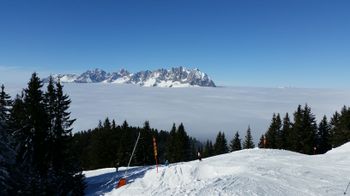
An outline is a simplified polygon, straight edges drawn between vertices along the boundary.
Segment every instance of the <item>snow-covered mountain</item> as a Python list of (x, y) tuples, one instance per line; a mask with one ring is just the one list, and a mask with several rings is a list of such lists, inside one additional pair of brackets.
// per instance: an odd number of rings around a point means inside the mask
[[(124, 172), (126, 168), (120, 168), (120, 172), (116, 173), (114, 168), (109, 168), (90, 171), (85, 171), (87, 186), (86, 195), (106, 195), (115, 196), (120, 195), (127, 196), (138, 195), (149, 196), (153, 195), (180, 196), (186, 195), (191, 196), (203, 195), (204, 196), (220, 195), (229, 196), (233, 195), (242, 196), (252, 195), (257, 196), (336, 196), (349, 194), (350, 188), (346, 190), (349, 181), (350, 171), (350, 142), (321, 155), (312, 156), (296, 153), (284, 150), (260, 149), (256, 148), (255, 149), (243, 150), (194, 161), (171, 164), (168, 166), (159, 165), (158, 172), (154, 166), (143, 166), (130, 168), (126, 176)], [(127, 185), (117, 189), (114, 188), (121, 177), (126, 177)]]
[[(69, 83), (101, 83), (99, 82), (106, 83), (131, 84), (136, 84), (142, 86), (150, 87), (154, 86), (159, 87), (186, 87), (195, 86), (216, 87), (215, 83), (213, 82), (207, 74), (202, 72), (198, 69), (189, 69), (181, 66), (179, 67), (175, 67), (168, 70), (166, 69), (159, 69), (152, 71), (147, 70), (145, 71), (140, 71), (136, 73), (131, 73), (124, 69), (122, 69), (118, 72), (109, 73), (103, 70), (99, 69), (89, 70), (85, 72), (80, 75), (70, 74), (59, 74), (53, 75), (53, 78), (62, 82)], [(44, 82), (48, 82), (48, 78), (44, 78)]]

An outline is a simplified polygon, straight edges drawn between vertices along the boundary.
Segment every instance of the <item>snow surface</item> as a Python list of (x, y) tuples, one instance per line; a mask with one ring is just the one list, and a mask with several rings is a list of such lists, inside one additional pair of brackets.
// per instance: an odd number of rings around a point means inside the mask
[(169, 195), (173, 196), (194, 195), (226, 195), (230, 196), (234, 195), (277, 196), (336, 196), (343, 195), (346, 187), (350, 179), (350, 142), (323, 155), (310, 156), (283, 150), (259, 149), (254, 149), (244, 150), (208, 158), (198, 161), (180, 163), (167, 166), (161, 166), (158, 174), (154, 166), (144, 167), (132, 168), (127, 176), (128, 184), (118, 189), (114, 188), (118, 180), (124, 175), (123, 171), (116, 174), (114, 169), (110, 169), (87, 171), (87, 195), (99, 195), (104, 194), (113, 196), (122, 195)]
[[(308, 103), (318, 120), (326, 114), (329, 118), (337, 110), (339, 111), (343, 105), (350, 105), (350, 91), (338, 89), (267, 88), (240, 87), (194, 88), (146, 88), (133, 85), (119, 84), (87, 83), (66, 83), (63, 90), (68, 94), (72, 101), (70, 109), (72, 117), (77, 119), (74, 125), (74, 132), (90, 129), (96, 127), (99, 121), (106, 117), (114, 118), (119, 125), (126, 119), (131, 126), (143, 126), (144, 121), (149, 120), (152, 127), (169, 131), (173, 123), (183, 122), (189, 135), (203, 141), (207, 139), (214, 139), (219, 131), (224, 131), (227, 138), (231, 139), (236, 131), (240, 131), (240, 136), (244, 137), (249, 124), (256, 143), (259, 138), (267, 129), (274, 112), (284, 114), (288, 111), (291, 117), (298, 105)], [(25, 83), (20, 85), (5, 84), (5, 90), (14, 96), (27, 86)]]

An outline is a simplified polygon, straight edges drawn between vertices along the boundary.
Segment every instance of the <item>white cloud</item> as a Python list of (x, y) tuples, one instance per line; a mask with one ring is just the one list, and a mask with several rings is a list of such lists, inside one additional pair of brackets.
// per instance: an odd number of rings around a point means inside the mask
[[(72, 101), (71, 109), (72, 117), (77, 118), (74, 131), (78, 131), (85, 129), (93, 128), (97, 125), (98, 120), (102, 120), (106, 117), (115, 118), (119, 125), (126, 119), (130, 125), (137, 126), (142, 126), (145, 120), (149, 120), (152, 127), (168, 130), (171, 128), (173, 122), (178, 123), (183, 122), (187, 131), (190, 135), (202, 140), (209, 138), (214, 139), (218, 131), (224, 131), (229, 141), (231, 139), (235, 131), (239, 130), (242, 139), (249, 124), (252, 129), (253, 135), (256, 141), (267, 129), (271, 119), (272, 113), (277, 112), (283, 114), (289, 112), (291, 119), (293, 113), (299, 104), (303, 104), (308, 103), (319, 120), (325, 114), (328, 116), (332, 115), (335, 110), (339, 110), (344, 105), (350, 105), (350, 92), (345, 90), (285, 88), (255, 88), (249, 87), (211, 88), (181, 88), (177, 89), (169, 88), (148, 88), (129, 85), (103, 84), (65, 84), (64, 88), (70, 97)], [(25, 84), (21, 86), (15, 85), (10, 86), (11, 94), (18, 93), (20, 89), (25, 87)]]

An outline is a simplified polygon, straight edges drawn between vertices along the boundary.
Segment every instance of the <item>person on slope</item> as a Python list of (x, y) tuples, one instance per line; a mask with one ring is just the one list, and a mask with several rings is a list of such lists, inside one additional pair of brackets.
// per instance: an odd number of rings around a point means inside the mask
[(197, 156), (199, 161), (201, 161), (201, 154), (198, 150)]
[(118, 172), (119, 166), (119, 162), (116, 162), (115, 166), (116, 170), (116, 172)]

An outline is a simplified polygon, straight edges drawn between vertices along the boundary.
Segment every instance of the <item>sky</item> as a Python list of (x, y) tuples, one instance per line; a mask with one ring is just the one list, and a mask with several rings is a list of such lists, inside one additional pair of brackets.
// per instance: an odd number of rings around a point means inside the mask
[(123, 67), (132, 72), (148, 69), (167, 68), (180, 65), (192, 68), (198, 68), (209, 75), (219, 85), (235, 86), (292, 87), (348, 88), (350, 78), (350, 1), (343, 0), (263, 0), (230, 0), (210, 1), (204, 0), (196, 1), (180, 0), (172, 1), (162, 0), (118, 1), (60, 0), (38, 1), (0, 0), (0, 84), (21, 80), (28, 81), (31, 72), (37, 71), (42, 78), (51, 73), (80, 73), (89, 69), (101, 68), (107, 71), (117, 71)]

